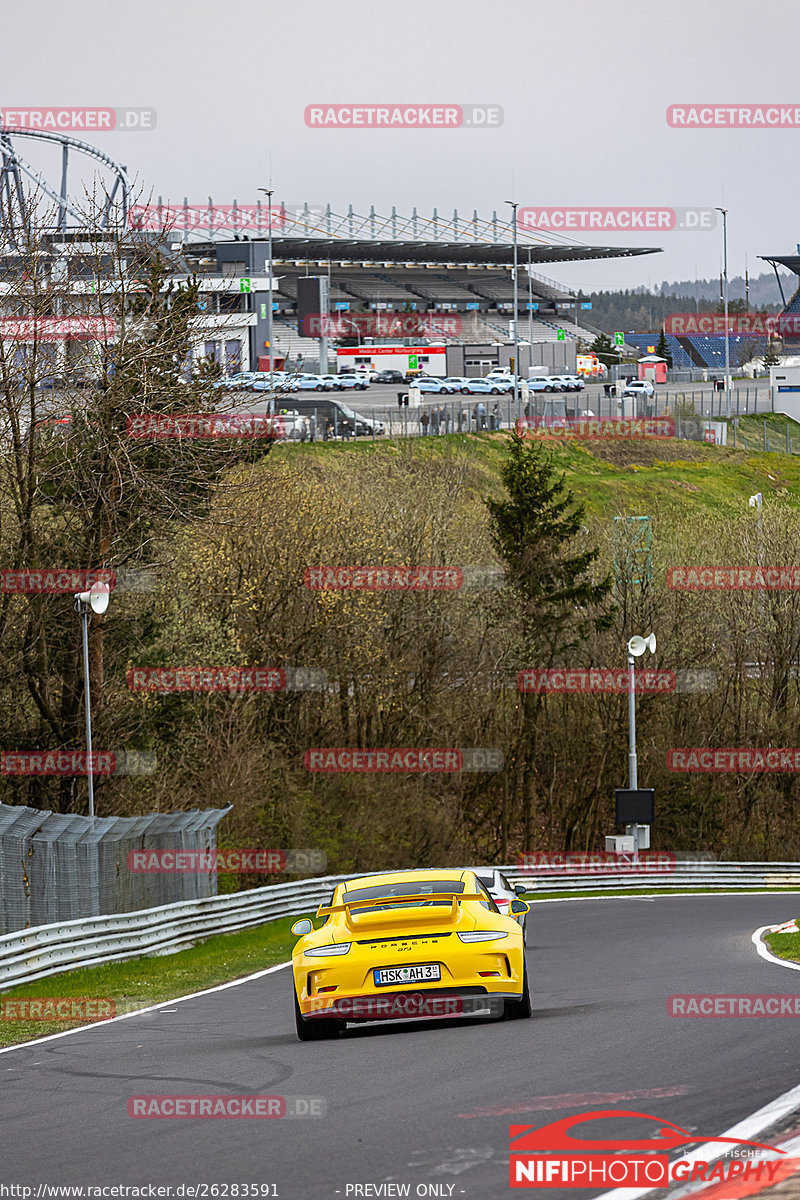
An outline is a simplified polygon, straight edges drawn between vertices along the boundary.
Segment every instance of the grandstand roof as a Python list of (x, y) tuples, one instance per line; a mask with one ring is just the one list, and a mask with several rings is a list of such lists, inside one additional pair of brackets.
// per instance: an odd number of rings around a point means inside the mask
[[(513, 242), (441, 241), (350, 240), (339, 238), (285, 238), (272, 236), (273, 256), (275, 260), (312, 260), (338, 262), (417, 264), (431, 263), (509, 266), (513, 264)], [(661, 247), (601, 247), (582, 245), (538, 244), (519, 243), (519, 265), (551, 263), (625, 258), (660, 252)], [(219, 246), (218, 242), (196, 242), (183, 248), (195, 254), (214, 254)], [(254, 243), (266, 243), (266, 238), (253, 238)]]
[(775, 256), (758, 256), (762, 261), (766, 261), (772, 265), (779, 264), (785, 267), (790, 271), (800, 276), (800, 255)]

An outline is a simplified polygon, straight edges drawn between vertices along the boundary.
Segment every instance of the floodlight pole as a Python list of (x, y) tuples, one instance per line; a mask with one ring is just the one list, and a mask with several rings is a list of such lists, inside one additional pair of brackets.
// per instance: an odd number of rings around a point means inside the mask
[(271, 392), (273, 384), (273, 257), (272, 230), (272, 197), (275, 189), (259, 188), (258, 190), (266, 194), (268, 198), (268, 252), (269, 274), (267, 326), (267, 339), (269, 343), (268, 351), (269, 373), (269, 384)]
[[(731, 418), (730, 369), (730, 346), (728, 316), (728, 281), (727, 258), (727, 216), (728, 210), (717, 206), (717, 210), (723, 215), (723, 295), (725, 326), (725, 373), (726, 395), (726, 418)], [(713, 401), (712, 403), (712, 416), (713, 414)]]
[[(505, 201), (512, 207), (513, 217), (513, 304), (514, 312), (513, 317), (514, 339), (514, 376), (513, 399), (515, 405), (519, 411), (518, 396), (519, 355), (518, 318), (518, 249), (517, 216), (518, 201)], [(517, 417), (519, 420), (520, 414), (517, 410)]]
[[(634, 790), (638, 788), (638, 773), (636, 743), (635, 688), (635, 659), (629, 648), (628, 655), (629, 689), (628, 705), (629, 711), (629, 789)], [(638, 854), (638, 826), (636, 826), (635, 841), (635, 847)]]
[(532, 293), (531, 258), (531, 250), (529, 245), (528, 262), (528, 295), (529, 317), (528, 324), (531, 360), (529, 364), (529, 374), (532, 361), (533, 354), (532, 350), (533, 340), (533, 319), (532, 314), (533, 310)]
[(80, 614), (82, 621), (82, 634), (84, 677), (84, 698), (87, 752), (87, 771), (89, 802), (89, 818), (95, 819), (94, 802), (91, 707), (88, 640), (88, 619), (89, 605), (82, 602), (77, 594), (75, 600), (75, 609)]
[[(627, 642), (627, 655), (629, 680), (628, 693), (629, 723), (629, 790), (638, 791), (638, 771), (636, 745), (635, 701), (635, 658), (642, 655), (647, 647), (653, 652), (655, 648), (654, 634), (645, 639), (635, 636)], [(640, 837), (640, 827), (638, 822), (626, 825), (626, 834), (634, 837), (634, 862), (639, 863)]]

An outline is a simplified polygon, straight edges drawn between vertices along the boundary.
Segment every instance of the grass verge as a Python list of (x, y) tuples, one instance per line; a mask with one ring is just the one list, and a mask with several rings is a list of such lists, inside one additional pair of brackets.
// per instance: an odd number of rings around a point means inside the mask
[(790, 961), (800, 961), (800, 933), (773, 933), (765, 935), (765, 940), (769, 949), (776, 957)]
[[(118, 1015), (165, 1001), (239, 978), (289, 959), (295, 942), (289, 928), (301, 916), (293, 916), (276, 920), (255, 928), (211, 937), (195, 946), (171, 955), (152, 956), (72, 971), (0, 992), (1, 1000), (89, 997), (113, 1000)], [(0, 1024), (0, 1047), (20, 1043), (75, 1027), (76, 1021), (24, 1021), (1, 1019)]]

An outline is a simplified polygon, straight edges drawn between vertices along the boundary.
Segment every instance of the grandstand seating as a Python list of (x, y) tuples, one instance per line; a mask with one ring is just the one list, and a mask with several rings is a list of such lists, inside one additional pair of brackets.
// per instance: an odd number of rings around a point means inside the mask
[[(720, 335), (707, 336), (691, 335), (680, 340), (689, 344), (696, 354), (694, 358), (673, 335), (666, 335), (667, 344), (673, 363), (673, 368), (677, 370), (687, 370), (702, 364), (707, 368), (724, 370), (725, 360), (725, 337)], [(756, 339), (746, 339), (739, 335), (730, 335), (730, 361), (732, 366), (738, 366), (752, 354)], [(659, 333), (625, 333), (625, 343), (641, 350), (643, 354), (647, 354), (649, 346), (657, 345)]]
[[(677, 370), (690, 370), (696, 365), (686, 350), (672, 334), (666, 336), (668, 351), (672, 358), (673, 368)], [(645, 356), (648, 352), (648, 347), (657, 345), (659, 335), (651, 333), (641, 333), (631, 334), (625, 333), (625, 344), (638, 348)]]
[(338, 280), (340, 286), (346, 289), (350, 296), (358, 298), (368, 303), (393, 302), (400, 304), (418, 302), (419, 298), (416, 294), (394, 281), (378, 275), (362, 275), (356, 279), (348, 278)]

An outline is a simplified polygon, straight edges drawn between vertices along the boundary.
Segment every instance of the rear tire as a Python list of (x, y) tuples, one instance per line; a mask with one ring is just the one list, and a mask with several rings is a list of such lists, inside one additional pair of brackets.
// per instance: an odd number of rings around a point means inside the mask
[(525, 962), (523, 973), (523, 986), (522, 993), (519, 999), (512, 1000), (506, 999), (504, 1003), (504, 1020), (529, 1019), (532, 1015), (532, 1008), (529, 991), (527, 966)]
[(335, 1038), (341, 1030), (345, 1028), (345, 1022), (332, 1018), (313, 1018), (309, 1020), (303, 1019), (296, 993), (293, 988), (295, 1023), (297, 1036), (300, 1041), (305, 1041), (325, 1040)]

